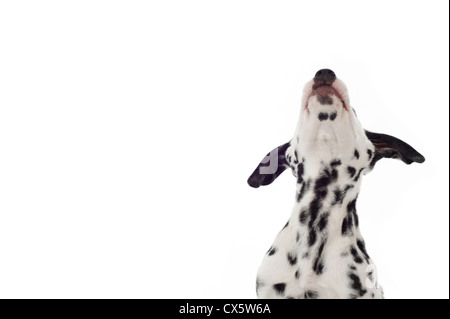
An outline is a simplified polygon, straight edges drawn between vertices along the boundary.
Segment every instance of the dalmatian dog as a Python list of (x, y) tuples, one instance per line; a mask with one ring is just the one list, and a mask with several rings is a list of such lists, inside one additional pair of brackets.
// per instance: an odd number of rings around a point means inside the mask
[(318, 71), (313, 79), (305, 85), (299, 120), (294, 137), (287, 143), (276, 148), (265, 157), (248, 179), (248, 184), (255, 188), (270, 184), (287, 168), (291, 169), (297, 181), (296, 187), (295, 204), (290, 219), (278, 235), (265, 256), (258, 271), (256, 289), (259, 298), (311, 299), (320, 298), (383, 298), (382, 288), (378, 285), (375, 267), (366, 249), (366, 245), (360, 232), (356, 204), (361, 182), (362, 176), (372, 170), (377, 162), (383, 158), (392, 158), (400, 160), (407, 164), (424, 162), (425, 158), (408, 144), (397, 138), (384, 134), (374, 133), (363, 129), (358, 120), (355, 111), (351, 108), (347, 89), (343, 82), (337, 78), (333, 70), (323, 69)]

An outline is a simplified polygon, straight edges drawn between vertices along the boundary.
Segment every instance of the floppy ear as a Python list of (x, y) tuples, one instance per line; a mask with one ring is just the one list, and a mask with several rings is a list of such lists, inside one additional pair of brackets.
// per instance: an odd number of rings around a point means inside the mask
[(264, 158), (251, 175), (248, 179), (247, 182), (251, 187), (256, 188), (260, 187), (262, 185), (269, 185), (289, 166), (286, 159), (285, 154), (287, 149), (290, 145), (290, 142), (289, 142), (274, 149), (268, 154)]
[(373, 167), (377, 161), (383, 158), (393, 158), (401, 160), (408, 165), (414, 162), (421, 163), (425, 162), (425, 158), (411, 146), (403, 141), (395, 137), (389, 135), (383, 134), (375, 133), (365, 130), (366, 135), (375, 147), (375, 154), (373, 158), (371, 163), (371, 167)]

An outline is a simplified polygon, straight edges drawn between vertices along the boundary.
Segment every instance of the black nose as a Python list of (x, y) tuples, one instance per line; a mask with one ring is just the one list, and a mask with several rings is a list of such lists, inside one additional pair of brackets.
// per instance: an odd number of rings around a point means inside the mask
[(318, 71), (315, 76), (314, 79), (315, 82), (326, 82), (323, 84), (331, 85), (334, 81), (336, 79), (336, 75), (335, 74), (332, 70), (328, 69), (322, 69)]

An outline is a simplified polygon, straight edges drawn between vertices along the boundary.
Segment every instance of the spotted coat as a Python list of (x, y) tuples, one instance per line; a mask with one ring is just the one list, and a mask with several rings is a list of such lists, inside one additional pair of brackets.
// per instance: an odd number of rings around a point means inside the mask
[(258, 272), (256, 283), (257, 296), (261, 298), (315, 299), (320, 298), (383, 298), (383, 292), (378, 283), (376, 268), (367, 251), (365, 242), (361, 234), (356, 206), (363, 174), (370, 172), (380, 158), (397, 158), (408, 164), (415, 162), (421, 163), (426, 159), (406, 143), (392, 136), (367, 131), (362, 128), (354, 111), (350, 106), (347, 90), (343, 82), (336, 77), (333, 71), (324, 69), (317, 72), (316, 77), (305, 85), (299, 121), (294, 137), (287, 143), (276, 148), (268, 154), (258, 166), (248, 180), (249, 185), (255, 188), (272, 183), (285, 169), (290, 168), (296, 179), (296, 189), (295, 204), (290, 218), (286, 225), (280, 232), (265, 256)]

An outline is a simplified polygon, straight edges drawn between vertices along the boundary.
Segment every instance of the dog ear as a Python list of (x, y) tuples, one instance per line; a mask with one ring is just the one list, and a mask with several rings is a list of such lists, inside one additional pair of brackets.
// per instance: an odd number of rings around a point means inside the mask
[(375, 154), (373, 158), (371, 164), (372, 168), (376, 163), (376, 162), (382, 158), (393, 158), (401, 160), (408, 165), (414, 162), (419, 163), (423, 163), (425, 160), (424, 156), (423, 156), (407, 143), (395, 137), (385, 134), (375, 133), (365, 130), (366, 135), (375, 147)]
[(271, 184), (279, 175), (289, 167), (288, 163), (286, 159), (286, 149), (290, 146), (290, 142), (287, 143), (275, 148), (271, 152), (267, 154), (248, 179), (247, 182), (251, 187), (256, 188), (267, 185)]

